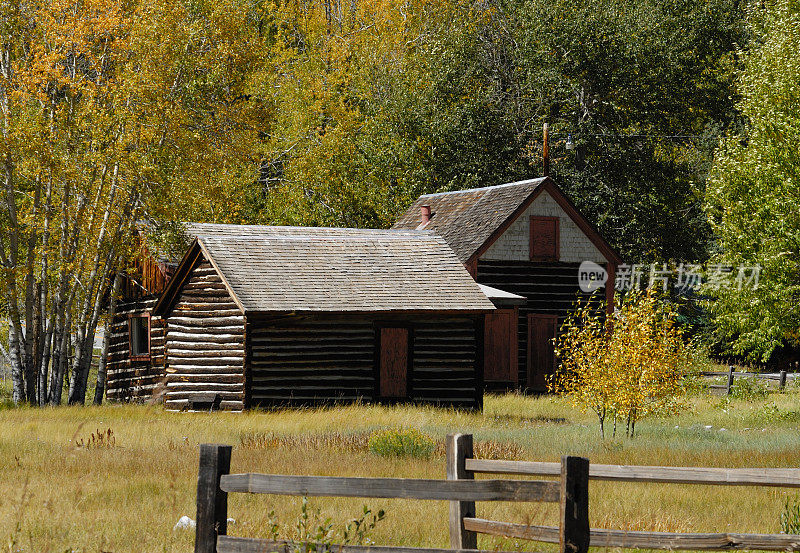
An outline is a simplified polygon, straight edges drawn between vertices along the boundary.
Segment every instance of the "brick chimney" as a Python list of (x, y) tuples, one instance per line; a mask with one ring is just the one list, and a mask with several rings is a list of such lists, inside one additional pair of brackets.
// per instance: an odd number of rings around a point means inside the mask
[(421, 217), (421, 226), (426, 225), (430, 221), (431, 217), (431, 207), (428, 205), (424, 205), (420, 207)]

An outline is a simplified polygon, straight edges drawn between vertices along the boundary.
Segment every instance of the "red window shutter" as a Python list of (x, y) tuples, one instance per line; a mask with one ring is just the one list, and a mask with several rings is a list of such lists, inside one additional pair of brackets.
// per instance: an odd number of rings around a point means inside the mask
[(532, 216), (530, 219), (530, 259), (536, 261), (558, 261), (559, 257), (559, 217), (546, 217)]

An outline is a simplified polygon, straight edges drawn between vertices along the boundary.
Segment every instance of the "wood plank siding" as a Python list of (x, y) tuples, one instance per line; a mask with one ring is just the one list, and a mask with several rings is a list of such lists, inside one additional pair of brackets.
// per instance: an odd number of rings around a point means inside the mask
[(244, 317), (217, 273), (210, 263), (204, 260), (196, 265), (189, 274), (166, 320), (167, 359), (165, 404), (168, 409), (184, 409), (199, 398), (217, 395), (222, 409), (241, 410), (245, 405), (244, 366)]
[[(417, 317), (398, 320), (378, 320), (365, 316), (348, 317), (317, 315), (313, 317), (292, 316), (279, 319), (250, 319), (248, 323), (248, 338), (253, 353), (249, 361), (252, 404), (264, 406), (329, 403), (338, 401), (406, 399), (413, 402), (454, 405), (471, 408), (481, 407), (477, 383), (481, 380), (477, 351), (476, 334), (478, 325), (475, 318)], [(407, 398), (381, 398), (379, 365), (381, 357), (379, 342), (380, 330), (388, 328), (407, 328), (410, 341), (411, 369), (406, 386)], [(403, 388), (395, 385), (394, 390)]]
[(506, 261), (493, 261), (479, 260), (477, 264), (477, 282), (523, 296), (529, 301), (524, 305), (520, 306), (517, 331), (518, 339), (518, 362), (519, 384), (524, 388), (532, 385), (528, 381), (528, 316), (532, 314), (556, 315), (558, 328), (573, 310), (578, 297), (587, 297), (580, 292), (578, 281), (578, 263)]
[(150, 399), (164, 376), (165, 352), (165, 338), (163, 320), (159, 317), (150, 317), (150, 358), (131, 359), (129, 321), (132, 316), (148, 315), (155, 302), (155, 298), (122, 302), (118, 304), (116, 313), (107, 330), (110, 334), (108, 354), (107, 399), (121, 401), (142, 401)]

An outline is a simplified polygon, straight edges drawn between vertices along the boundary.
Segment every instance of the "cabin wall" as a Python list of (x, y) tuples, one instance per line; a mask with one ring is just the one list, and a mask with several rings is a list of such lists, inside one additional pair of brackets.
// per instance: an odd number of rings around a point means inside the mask
[(542, 191), (523, 214), (518, 217), (509, 227), (486, 251), (480, 258), (485, 261), (530, 261), (530, 216), (536, 216), (559, 217), (559, 242), (560, 256), (559, 261), (565, 263), (579, 263), (586, 260), (602, 263), (607, 262), (604, 256), (561, 206), (546, 191)]
[(413, 401), (474, 408), (481, 408), (483, 381), (482, 354), (483, 332), (481, 322), (472, 318), (454, 318), (448, 319), (421, 321), (413, 325), (413, 369), (411, 381), (411, 393)]
[(131, 360), (130, 345), (129, 320), (131, 315), (149, 314), (155, 302), (155, 298), (143, 299), (119, 302), (114, 316), (106, 331), (110, 333), (107, 357), (107, 373), (106, 396), (109, 400), (124, 401), (142, 401), (150, 399), (158, 388), (164, 376), (164, 321), (159, 317), (150, 317), (150, 359)]
[(557, 315), (559, 327), (573, 310), (579, 297), (585, 298), (589, 296), (581, 292), (578, 283), (578, 263), (556, 263), (501, 261), (490, 261), (480, 260), (477, 265), (477, 282), (523, 296), (529, 301), (519, 307), (518, 330), (518, 361), (519, 383), (521, 387), (527, 387), (528, 347), (528, 315), (532, 313)]
[(244, 364), (244, 317), (214, 268), (206, 261), (202, 259), (189, 274), (172, 309), (166, 319), (166, 356), (167, 362), (165, 404), (168, 409), (185, 409), (195, 402), (205, 403), (209, 396), (219, 395), (221, 409), (240, 410), (245, 407)]
[(317, 316), (313, 317), (288, 317), (281, 319), (248, 319), (248, 339), (252, 352), (248, 363), (252, 405), (315, 404), (339, 401), (380, 400), (377, 393), (379, 353), (378, 330), (382, 327), (408, 327), (411, 338), (411, 370), (408, 376), (408, 401), (466, 407), (481, 407), (481, 369), (477, 334), (478, 323), (475, 318), (420, 317), (388, 318)]
[(252, 352), (250, 362), (251, 398), (254, 405), (267, 405), (285, 403), (310, 403), (338, 401), (353, 401), (361, 398), (372, 399), (375, 386), (374, 364), (376, 335), (374, 325), (368, 320), (314, 319), (294, 317), (282, 321), (250, 320), (249, 339)]

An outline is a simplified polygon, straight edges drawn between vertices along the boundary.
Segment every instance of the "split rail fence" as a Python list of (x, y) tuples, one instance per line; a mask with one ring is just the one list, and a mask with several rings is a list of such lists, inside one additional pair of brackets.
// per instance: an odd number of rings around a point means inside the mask
[(711, 389), (720, 389), (725, 390), (726, 394), (730, 395), (735, 378), (747, 378), (770, 381), (777, 383), (779, 389), (784, 389), (789, 379), (793, 381), (800, 376), (798, 373), (789, 373), (785, 370), (775, 373), (736, 372), (734, 366), (730, 366), (728, 371), (704, 371), (699, 374), (703, 377), (727, 377), (727, 384), (712, 384), (708, 386)]
[[(195, 553), (293, 553), (298, 545), (291, 542), (227, 536), (227, 494), (239, 492), (284, 495), (445, 500), (450, 502), (449, 527), (451, 549), (382, 546), (328, 545), (333, 553), (489, 553), (477, 550), (477, 534), (484, 534), (559, 544), (559, 553), (586, 553), (589, 547), (605, 547), (677, 550), (739, 550), (800, 551), (800, 535), (728, 533), (682, 533), (595, 529), (589, 527), (589, 480), (737, 486), (760, 486), (800, 488), (800, 469), (660, 467), (590, 464), (586, 458), (564, 456), (561, 463), (474, 459), (473, 440), (470, 434), (455, 434), (447, 437), (446, 452), (447, 463), (446, 480), (304, 476), (264, 474), (229, 474), (231, 446), (208, 444), (201, 445), (198, 484)], [(477, 501), (519, 501), (560, 503), (559, 526), (537, 526), (482, 519), (476, 516)], [(475, 479), (475, 474), (492, 474), (559, 478), (550, 480)]]

